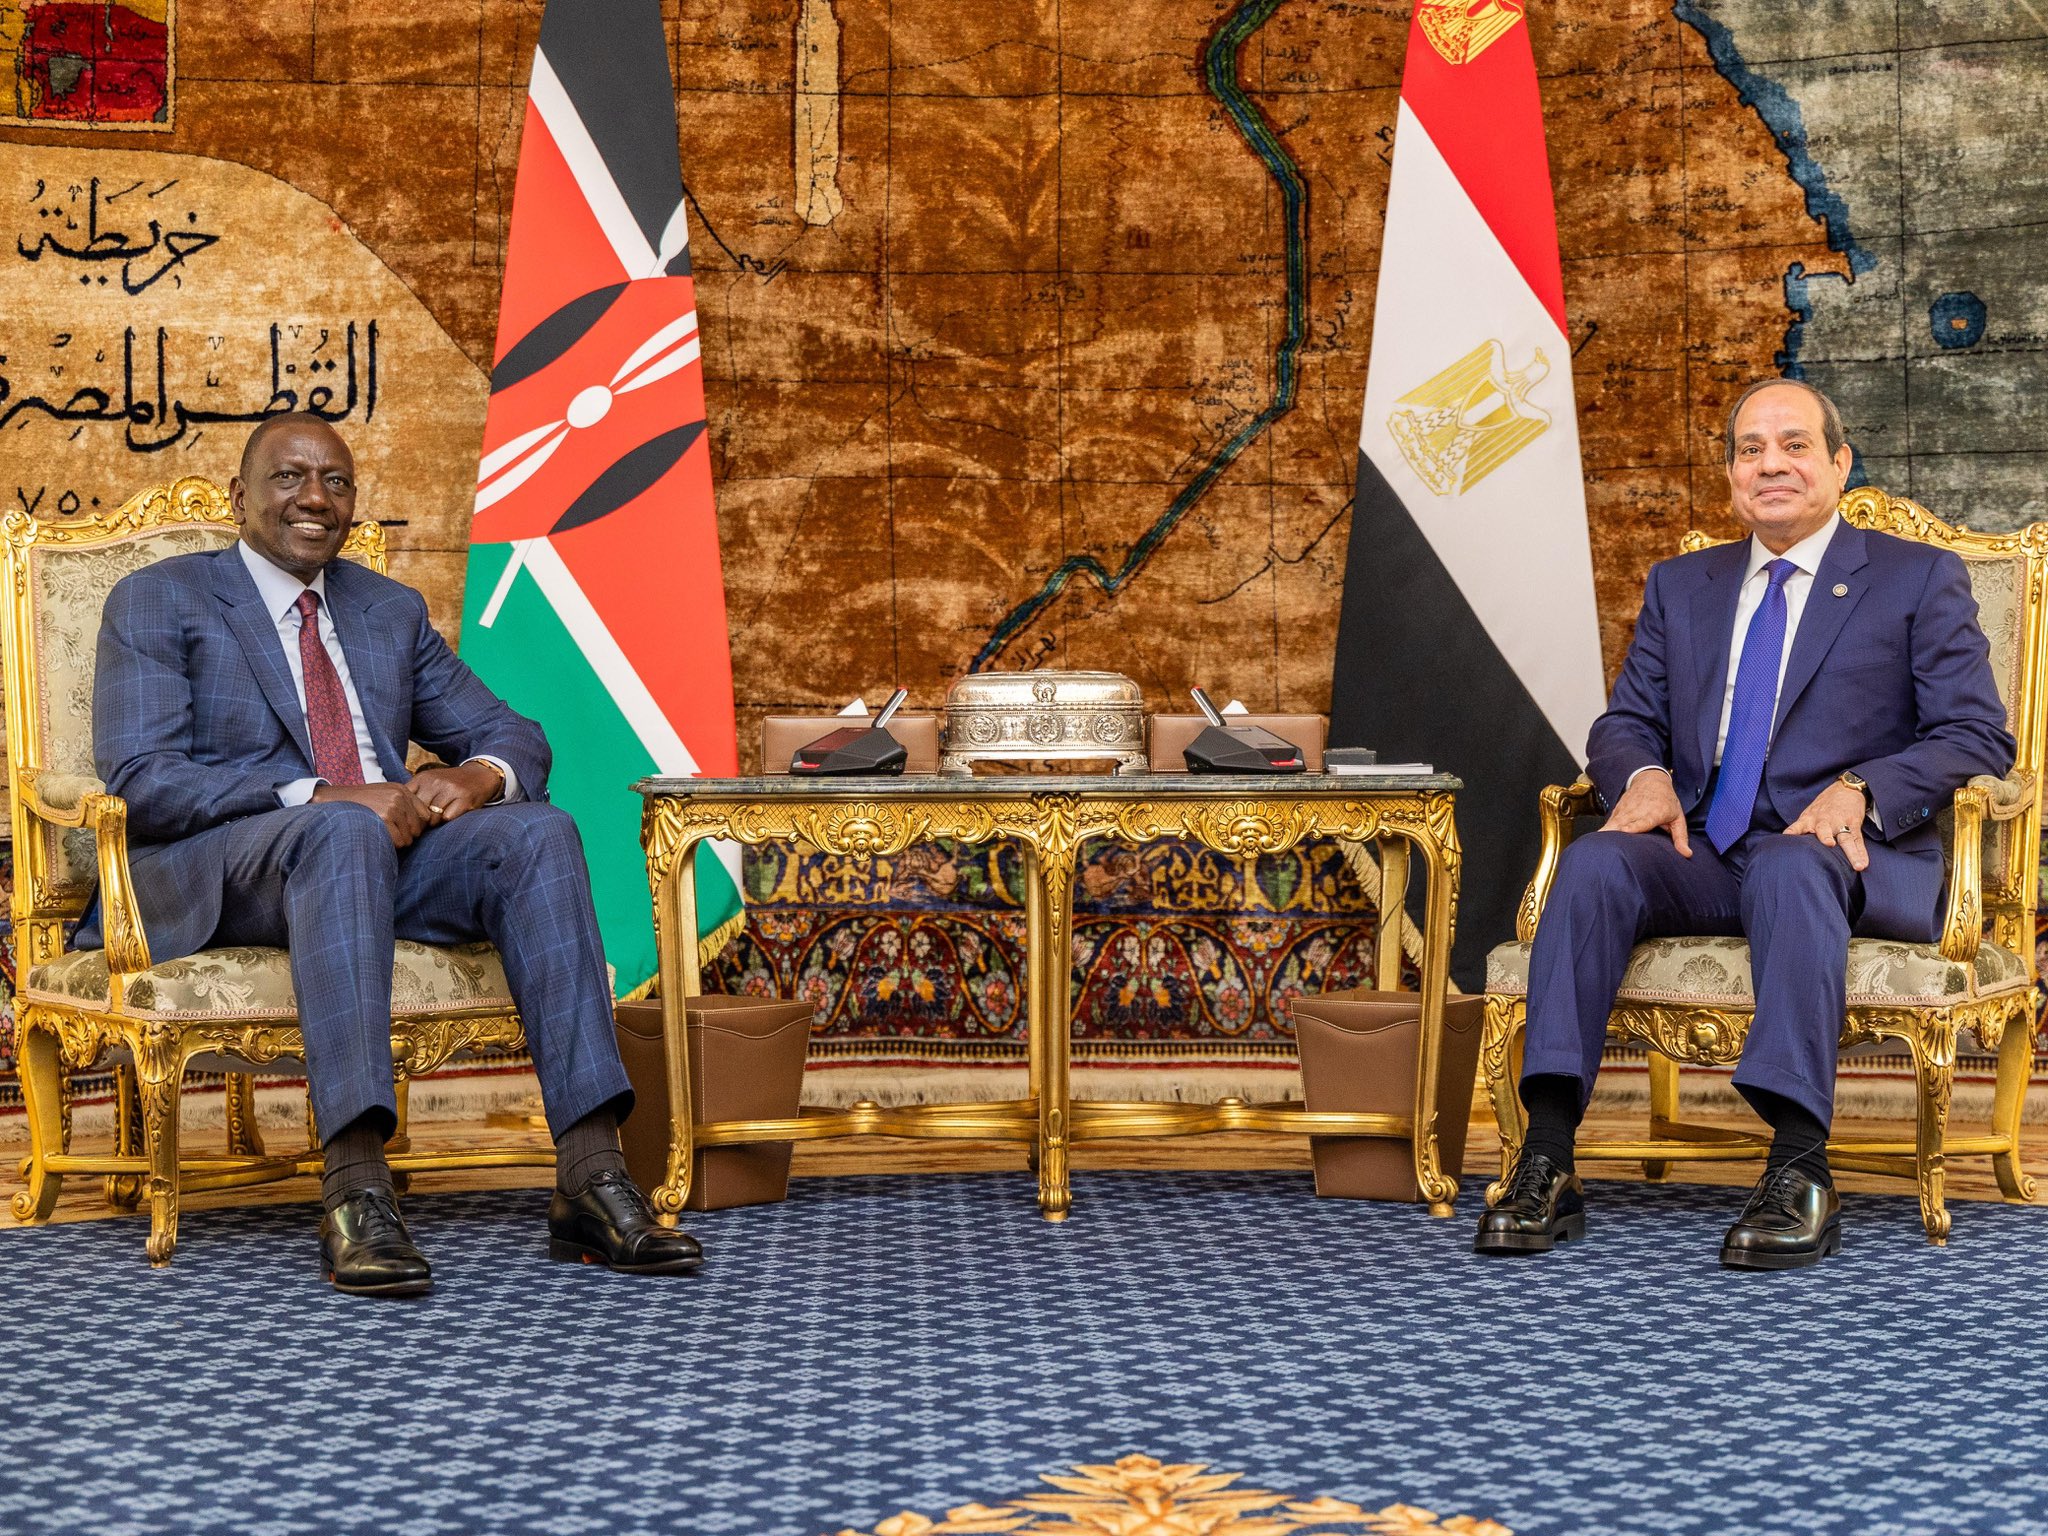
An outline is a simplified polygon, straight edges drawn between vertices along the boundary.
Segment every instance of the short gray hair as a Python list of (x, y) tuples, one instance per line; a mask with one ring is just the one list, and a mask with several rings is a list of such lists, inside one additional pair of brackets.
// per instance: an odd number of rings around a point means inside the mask
[(1846, 443), (1846, 434), (1838, 408), (1826, 394), (1804, 380), (1786, 377), (1771, 377), (1752, 383), (1737, 398), (1728, 413), (1724, 441), (1725, 463), (1732, 464), (1735, 451), (1735, 424), (1740, 411), (1750, 398), (1765, 389), (1777, 387), (1792, 387), (1803, 391), (1818, 403), (1822, 414), (1824, 445), (1831, 460)]

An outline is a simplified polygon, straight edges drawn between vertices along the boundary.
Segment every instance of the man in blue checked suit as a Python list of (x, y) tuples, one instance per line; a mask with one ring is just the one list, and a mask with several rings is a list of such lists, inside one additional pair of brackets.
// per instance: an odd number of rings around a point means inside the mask
[(1653, 935), (1743, 934), (1749, 942), (1756, 1010), (1734, 1083), (1774, 1131), (1765, 1171), (1720, 1251), (1726, 1266), (1769, 1270), (1811, 1265), (1840, 1247), (1840, 1212), (1826, 1156), (1851, 934), (1928, 942), (1938, 935), (1945, 877), (1935, 815), (1974, 774), (2004, 775), (2015, 757), (1964, 565), (1954, 553), (1846, 525), (1834, 510), (1853, 461), (1835, 406), (1810, 385), (1782, 379), (1751, 386), (1730, 411), (1726, 451), (1733, 512), (1751, 538), (1662, 562), (1651, 570), (1632, 645), (1606, 711), (1590, 732), (1588, 772), (1612, 813), (1601, 831), (1573, 841), (1562, 861), (1532, 949), (1521, 1095), (1529, 1114), (1528, 1136), (1499, 1206), (1483, 1215), (1474, 1248), (1488, 1254), (1539, 1252), (1584, 1233), (1584, 1195), (1573, 1166), (1573, 1137), (1599, 1067), (1608, 1016), (1633, 945)]
[[(218, 945), (288, 945), (305, 1044), (309, 1088), (324, 1147), (322, 1252), (336, 1288), (356, 1294), (407, 1295), (429, 1289), (432, 1274), (400, 1218), (383, 1146), (397, 1124), (389, 1033), (394, 938), (444, 945), (486, 939), (498, 948), (529, 1040), (557, 1150), (557, 1187), (548, 1215), (552, 1254), (633, 1272), (684, 1273), (702, 1262), (694, 1239), (663, 1227), (625, 1171), (617, 1130), (633, 1099), (615, 1044), (609, 985), (580, 842), (572, 819), (546, 802), (551, 752), (540, 728), (499, 701), (436, 633), (417, 591), (335, 557), (356, 518), (353, 456), (330, 425), (297, 413), (268, 419), (251, 434), (230, 493), (243, 536), (225, 551), (177, 556), (127, 576), (109, 594), (99, 638), (94, 724), (98, 773), (128, 803), (132, 875), (153, 958), (160, 962)], [(454, 765), (407, 773), (409, 739)]]

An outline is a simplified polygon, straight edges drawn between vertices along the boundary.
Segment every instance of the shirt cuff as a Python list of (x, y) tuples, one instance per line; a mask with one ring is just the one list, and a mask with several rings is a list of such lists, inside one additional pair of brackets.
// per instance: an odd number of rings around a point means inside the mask
[(1654, 771), (1661, 771), (1670, 774), (1671, 770), (1660, 764), (1650, 764), (1642, 766), (1630, 774), (1624, 785), (1625, 791), (1643, 772)]
[(310, 777), (288, 782), (278, 787), (277, 794), (281, 807), (290, 808), (308, 804), (316, 788), (328, 782), (322, 778)]
[(515, 802), (522, 798), (515, 772), (509, 763), (500, 758), (485, 754), (479, 754), (464, 761), (486, 763), (497, 769), (503, 777), (501, 792), (489, 803), (494, 804)]

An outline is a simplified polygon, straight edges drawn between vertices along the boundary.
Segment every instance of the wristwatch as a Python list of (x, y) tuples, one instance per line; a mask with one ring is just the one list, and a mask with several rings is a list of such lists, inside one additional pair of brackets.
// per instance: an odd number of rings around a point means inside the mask
[(1867, 809), (1871, 803), (1872, 798), (1870, 788), (1866, 780), (1852, 771), (1844, 771), (1839, 775), (1838, 782), (1859, 792), (1863, 796)]

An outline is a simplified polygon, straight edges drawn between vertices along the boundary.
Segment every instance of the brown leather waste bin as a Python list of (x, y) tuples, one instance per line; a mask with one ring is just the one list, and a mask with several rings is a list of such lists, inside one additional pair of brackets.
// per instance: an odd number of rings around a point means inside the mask
[[(1420, 1022), (1420, 994), (1356, 989), (1297, 998), (1292, 1007), (1307, 1110), (1412, 1114)], [(1422, 1198), (1414, 1173), (1412, 1144), (1408, 1138), (1318, 1135), (1311, 1138), (1317, 1194), (1345, 1198), (1416, 1202)], [(1447, 998), (1437, 1089), (1437, 1131), (1442, 1169), (1456, 1178), (1462, 1166), (1482, 1030), (1483, 997)]]
[[(707, 995), (688, 999), (689, 1086), (695, 1120), (788, 1119), (798, 1114), (813, 1008), (808, 1004), (746, 996)], [(669, 1100), (660, 1002), (649, 1001), (617, 1003), (615, 1013), (620, 1052), (635, 1092), (635, 1107), (620, 1135), (630, 1174), (643, 1189), (651, 1189), (665, 1178), (669, 1145)], [(704, 1210), (778, 1201), (786, 1197), (792, 1145), (784, 1142), (696, 1149), (687, 1209)]]

